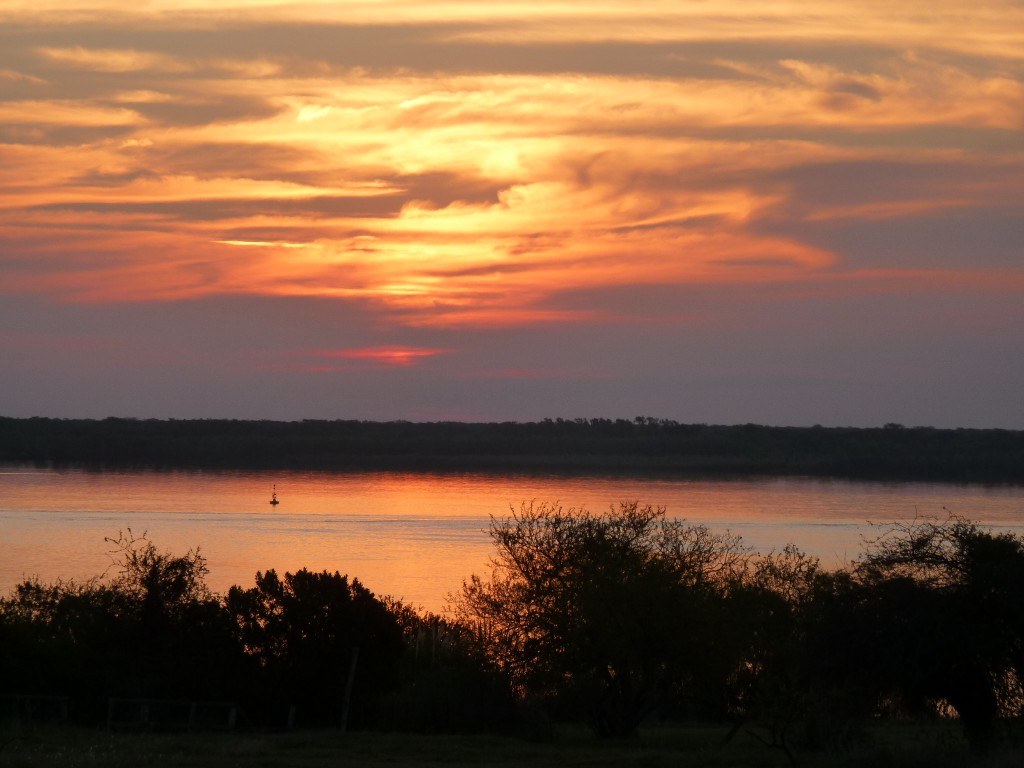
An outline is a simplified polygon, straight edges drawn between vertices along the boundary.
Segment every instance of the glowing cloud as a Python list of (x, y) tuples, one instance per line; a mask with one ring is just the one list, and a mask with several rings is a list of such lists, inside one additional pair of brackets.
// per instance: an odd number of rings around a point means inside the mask
[(314, 354), (321, 357), (365, 361), (384, 367), (411, 367), (429, 358), (450, 352), (451, 350), (398, 346), (363, 348), (319, 351)]
[[(779, 285), (819, 284), (863, 273), (848, 253), (808, 228), (885, 221), (917, 221), (1021, 200), (1024, 13), (1015, 3), (985, 1), (966, 14), (952, 3), (791, 3), (591, 2), (515, 3), (376, 1), (349, 3), (240, 0), (212, 11), (206, 3), (162, 0), (128, 8), (119, 3), (36, 0), (4, 4), (0, 19), (18, 25), (19, 32), (0, 32), (0, 81), (13, 92), (0, 103), (0, 235), (7, 244), (0, 260), (16, 265), (1, 290), (95, 302), (163, 300), (229, 294), (329, 297), (364, 303), (392, 324), (442, 327), (535, 325), (607, 321), (617, 313), (607, 306), (558, 308), (558, 296), (621, 286)], [(882, 168), (942, 166), (949, 171), (890, 192), (884, 177), (866, 197), (848, 193), (859, 165)], [(801, 179), (816, 169), (835, 169), (829, 200), (803, 194)], [(413, 352), (371, 359), (415, 362)], [(1016, 169), (977, 181), (988, 168)]]
[[(134, 407), (138, 414), (318, 417), (345, 409), (362, 416), (423, 418), (657, 414), (695, 420), (869, 421), (938, 422), (957, 414), (1020, 414), (1024, 218), (1024, 7), (1016, 0), (901, 0), (718, 0), (497, 0), (305, 0), (146, 0), (6, 0), (0, 4), (0, 374), (5, 407), (49, 415), (91, 392), (94, 416)], [(887, 412), (899, 388), (903, 412)]]
[(39, 55), (58, 64), (65, 64), (71, 67), (113, 73), (124, 73), (148, 70), (176, 73), (184, 73), (190, 71), (190, 66), (170, 56), (130, 49), (88, 49), (77, 46), (72, 48), (41, 48), (36, 51)]

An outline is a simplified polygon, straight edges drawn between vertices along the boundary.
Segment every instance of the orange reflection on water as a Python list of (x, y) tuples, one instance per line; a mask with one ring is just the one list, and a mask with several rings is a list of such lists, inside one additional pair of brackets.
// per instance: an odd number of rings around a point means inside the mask
[[(526, 501), (549, 502), (602, 512), (621, 501), (636, 500), (666, 507), (669, 515), (740, 535), (747, 546), (762, 553), (791, 543), (821, 558), (826, 568), (844, 565), (862, 550), (862, 537), (873, 532), (868, 523), (910, 518), (916, 514), (944, 516), (946, 509), (1007, 530), (1024, 531), (1024, 489), (922, 484), (877, 484), (793, 479), (712, 481), (626, 478), (382, 473), (152, 473), (34, 472), (14, 475), (0, 469), (0, 513), (4, 521), (4, 537), (0, 544), (0, 591), (5, 593), (24, 577), (83, 579), (99, 575), (111, 566), (107, 538), (129, 528), (137, 535), (144, 533), (162, 550), (182, 552), (197, 545), (208, 559), (210, 587), (222, 592), (232, 585), (251, 587), (256, 570), (334, 570), (356, 577), (377, 594), (388, 594), (436, 612), (471, 573), (486, 574), (492, 547), (487, 531), (491, 514), (500, 517)], [(281, 504), (268, 504), (275, 485)]]

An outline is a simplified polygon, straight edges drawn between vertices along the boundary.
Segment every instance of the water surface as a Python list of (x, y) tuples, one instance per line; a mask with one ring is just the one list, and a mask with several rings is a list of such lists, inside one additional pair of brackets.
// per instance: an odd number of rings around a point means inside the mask
[[(490, 519), (532, 500), (602, 511), (619, 502), (636, 500), (666, 507), (669, 515), (740, 535), (748, 546), (763, 552), (791, 543), (822, 558), (826, 566), (843, 565), (863, 550), (863, 537), (878, 533), (869, 523), (953, 512), (1001, 529), (1024, 533), (1024, 488), (910, 483), (873, 483), (812, 479), (678, 480), (629, 478), (389, 473), (261, 472), (127, 472), (47, 471), (0, 467), (0, 593), (6, 594), (23, 577), (84, 579), (101, 574), (111, 566), (109, 538), (129, 528), (137, 535), (144, 533), (161, 549), (182, 552), (197, 545), (210, 563), (209, 585), (220, 592), (235, 584), (251, 587), (256, 570), (330, 569), (358, 577), (375, 593), (396, 595), (420, 607), (441, 610), (446, 595), (471, 573), (485, 573), (492, 548), (486, 530)], [(275, 507), (268, 503), (275, 484), (281, 503)]]

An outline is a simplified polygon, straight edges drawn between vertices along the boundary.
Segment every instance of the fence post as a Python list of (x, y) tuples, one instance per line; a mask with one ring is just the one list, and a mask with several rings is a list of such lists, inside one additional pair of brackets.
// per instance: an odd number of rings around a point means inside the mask
[(347, 731), (351, 696), (359, 653), (359, 646), (353, 646), (349, 670), (344, 692), (341, 721), (341, 730), (343, 733)]

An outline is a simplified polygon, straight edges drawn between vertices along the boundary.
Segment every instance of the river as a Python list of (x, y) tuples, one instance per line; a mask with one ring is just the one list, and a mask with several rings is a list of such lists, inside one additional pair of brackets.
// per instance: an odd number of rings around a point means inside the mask
[[(847, 563), (862, 551), (864, 539), (879, 534), (878, 523), (954, 513), (995, 528), (1024, 534), (1024, 487), (864, 482), (796, 478), (711, 480), (461, 474), (278, 472), (123, 472), (55, 471), (3, 466), (0, 470), (0, 594), (6, 594), (23, 578), (80, 580), (103, 574), (111, 565), (109, 538), (129, 529), (136, 535), (146, 534), (160, 549), (179, 553), (196, 546), (208, 558), (210, 587), (219, 592), (234, 584), (251, 587), (256, 570), (330, 569), (353, 575), (378, 594), (390, 594), (423, 609), (441, 610), (446, 597), (471, 573), (485, 574), (492, 547), (487, 532), (490, 517), (505, 515), (525, 502), (546, 502), (601, 511), (631, 499), (666, 507), (668, 515), (740, 535), (747, 546), (762, 553), (792, 543), (833, 567)], [(275, 487), (281, 504), (268, 504)]]

